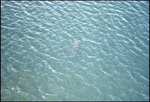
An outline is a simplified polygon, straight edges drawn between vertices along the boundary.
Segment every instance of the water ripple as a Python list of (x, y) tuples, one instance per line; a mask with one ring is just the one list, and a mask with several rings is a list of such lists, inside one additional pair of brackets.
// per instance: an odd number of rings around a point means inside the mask
[[(18, 2), (14, 1), (8, 2), (3, 1), (1, 5), (2, 10), (1, 37), (2, 73), (2, 100), (70, 100), (142, 100), (148, 100), (148, 83), (149, 81), (147, 72), (148, 70), (148, 66), (149, 38), (148, 30), (149, 25), (148, 20), (148, 2), (143, 1), (137, 2), (129, 1), (131, 2), (117, 1), (118, 2), (110, 1), (104, 1), (100, 2), (96, 1), (90, 1), (86, 2), (82, 1), (69, 2), (71, 1), (59, 2), (39, 1), (27, 2), (29, 1)], [(75, 56), (71, 57), (71, 53), (73, 46), (77, 47), (76, 54)], [(75, 43), (76, 40), (80, 40), (80, 45)]]

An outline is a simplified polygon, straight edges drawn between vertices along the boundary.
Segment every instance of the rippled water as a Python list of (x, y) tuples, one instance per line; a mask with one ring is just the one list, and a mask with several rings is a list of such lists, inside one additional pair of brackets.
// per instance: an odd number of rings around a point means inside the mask
[[(1, 4), (1, 100), (35, 100), (33, 101), (41, 100), (63, 100), (102, 100), (126, 100), (124, 101), (133, 100), (149, 100), (149, 24), (149, 1), (50, 1), (52, 2), (44, 1), (2, 1)], [(80, 41), (80, 43), (76, 42)]]

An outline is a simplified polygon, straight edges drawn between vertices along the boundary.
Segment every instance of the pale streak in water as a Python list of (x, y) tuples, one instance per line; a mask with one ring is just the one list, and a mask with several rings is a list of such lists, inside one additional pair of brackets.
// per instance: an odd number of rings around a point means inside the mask
[(71, 50), (72, 54), (71, 52), (71, 57), (75, 56), (79, 53), (78, 52), (80, 41), (81, 40), (75, 40), (74, 42), (74, 46), (72, 48), (72, 52)]

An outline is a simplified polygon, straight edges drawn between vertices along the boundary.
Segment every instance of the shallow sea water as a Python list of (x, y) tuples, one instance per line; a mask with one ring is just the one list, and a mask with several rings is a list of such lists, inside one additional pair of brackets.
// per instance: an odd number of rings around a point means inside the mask
[[(104, 100), (111, 101), (140, 101), (138, 100), (149, 101), (149, 1), (49, 1), (2, 1), (1, 4), (1, 100), (4, 101), (55, 101), (65, 101), (69, 100), (74, 101), (106, 101)], [(80, 43), (76, 43), (79, 39)]]

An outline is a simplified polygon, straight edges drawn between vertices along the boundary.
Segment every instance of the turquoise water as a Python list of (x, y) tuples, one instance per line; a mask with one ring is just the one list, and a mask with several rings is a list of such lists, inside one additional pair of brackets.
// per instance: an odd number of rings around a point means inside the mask
[(68, 100), (77, 101), (97, 101), (95, 100), (104, 101), (133, 101), (148, 101), (149, 99), (149, 1), (50, 1), (52, 2), (44, 1), (2, 1), (1, 4), (1, 101), (23, 101), (27, 100), (34, 101), (42, 100), (40, 101), (64, 101)]

